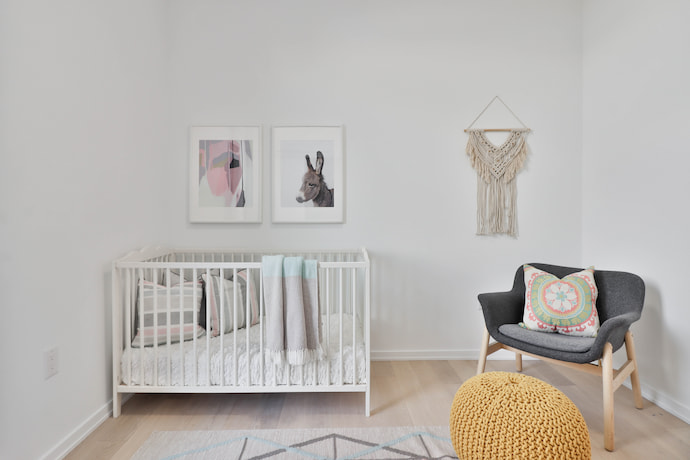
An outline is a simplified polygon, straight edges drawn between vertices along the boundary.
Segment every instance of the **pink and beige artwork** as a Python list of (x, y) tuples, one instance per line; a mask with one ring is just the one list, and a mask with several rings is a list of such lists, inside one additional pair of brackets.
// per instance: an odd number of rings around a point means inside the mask
[(245, 172), (251, 168), (252, 156), (251, 140), (199, 140), (199, 207), (245, 207), (247, 198), (251, 191), (246, 189), (247, 185), (244, 180)]

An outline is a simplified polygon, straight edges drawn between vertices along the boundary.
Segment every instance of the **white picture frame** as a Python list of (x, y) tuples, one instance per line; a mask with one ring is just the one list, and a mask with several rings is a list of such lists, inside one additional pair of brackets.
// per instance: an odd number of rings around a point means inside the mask
[(190, 131), (189, 172), (189, 220), (193, 223), (260, 223), (262, 218), (262, 198), (261, 167), (262, 161), (261, 126), (191, 126)]
[[(344, 223), (344, 208), (345, 198), (343, 126), (272, 126), (272, 166), (273, 170), (272, 191), (272, 221), (276, 223)], [(310, 171), (315, 181), (310, 180), (306, 190), (302, 188), (304, 176)], [(320, 190), (316, 197), (312, 198), (316, 190)]]

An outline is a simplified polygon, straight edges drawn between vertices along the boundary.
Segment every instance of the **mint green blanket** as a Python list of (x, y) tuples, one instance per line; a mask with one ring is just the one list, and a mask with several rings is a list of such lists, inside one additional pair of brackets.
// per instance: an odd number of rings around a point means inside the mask
[(262, 257), (262, 269), (266, 315), (266, 345), (267, 353), (276, 364), (283, 364), (287, 360), (288, 364), (300, 365), (320, 358), (322, 354), (320, 343), (321, 339), (320, 318), (318, 291), (318, 268), (316, 260), (306, 260), (302, 257), (287, 257), (280, 255)]

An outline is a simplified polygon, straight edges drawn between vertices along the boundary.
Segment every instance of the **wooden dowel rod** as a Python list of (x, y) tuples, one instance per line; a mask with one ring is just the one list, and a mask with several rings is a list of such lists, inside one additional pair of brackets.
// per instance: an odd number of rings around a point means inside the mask
[(470, 132), (468, 131), (478, 130), (486, 132), (509, 132), (514, 130), (527, 131), (531, 131), (530, 129), (520, 128), (488, 128), (486, 129), (465, 129), (464, 132)]

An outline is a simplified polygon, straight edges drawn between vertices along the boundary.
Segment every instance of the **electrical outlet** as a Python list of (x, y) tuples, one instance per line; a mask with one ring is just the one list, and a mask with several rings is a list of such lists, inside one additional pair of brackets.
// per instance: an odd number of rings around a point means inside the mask
[(47, 380), (58, 373), (58, 349), (59, 348), (55, 347), (44, 352), (44, 379)]

